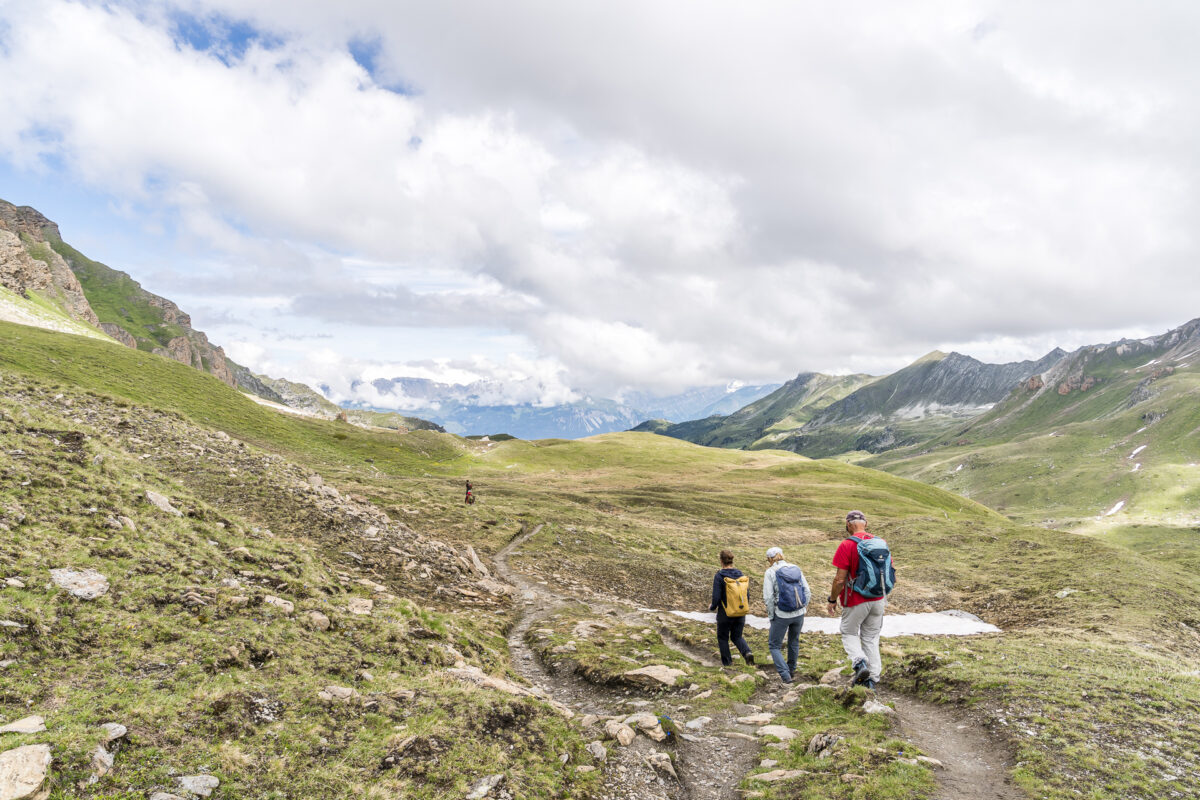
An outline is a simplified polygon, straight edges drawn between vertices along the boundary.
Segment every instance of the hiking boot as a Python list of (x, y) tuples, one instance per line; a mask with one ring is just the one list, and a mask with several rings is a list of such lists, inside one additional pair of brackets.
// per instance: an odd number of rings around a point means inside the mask
[(862, 683), (864, 687), (870, 690), (874, 690), (876, 687), (876, 681), (869, 678)]
[(748, 653), (744, 655), (745, 663), (752, 666), (756, 664), (752, 653)]
[(860, 659), (854, 662), (853, 667), (854, 672), (852, 685), (858, 685), (863, 683), (869, 679), (870, 673), (870, 667), (865, 659)]

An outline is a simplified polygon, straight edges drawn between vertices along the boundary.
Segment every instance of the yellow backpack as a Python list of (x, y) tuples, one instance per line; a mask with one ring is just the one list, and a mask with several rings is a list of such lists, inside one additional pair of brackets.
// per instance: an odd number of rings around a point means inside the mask
[(749, 577), (744, 575), (735, 579), (728, 577), (724, 577), (725, 589), (725, 600), (723, 606), (727, 617), (742, 617), (747, 615), (750, 610), (748, 598)]

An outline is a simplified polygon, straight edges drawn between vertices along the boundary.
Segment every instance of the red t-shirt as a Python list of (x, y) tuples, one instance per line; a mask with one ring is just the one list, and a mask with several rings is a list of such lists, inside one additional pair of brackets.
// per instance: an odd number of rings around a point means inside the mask
[[(835, 552), (832, 563), (835, 568), (848, 570), (848, 577), (840, 599), (843, 607), (851, 607), (862, 603), (875, 601), (883, 598), (867, 598), (858, 593), (851, 588), (859, 567), (859, 558), (856, 542), (848, 538), (842, 541)], [(865, 531), (855, 535), (857, 539), (865, 541), (875, 537)]]

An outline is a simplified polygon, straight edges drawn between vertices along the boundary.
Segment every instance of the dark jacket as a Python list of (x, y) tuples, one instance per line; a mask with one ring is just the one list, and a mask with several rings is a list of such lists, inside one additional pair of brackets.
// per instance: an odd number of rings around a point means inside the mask
[(734, 579), (742, 577), (743, 573), (738, 569), (729, 566), (718, 571), (714, 577), (712, 595), (712, 600), (709, 611), (716, 611), (720, 615), (724, 615), (725, 589), (724, 578), (728, 577)]

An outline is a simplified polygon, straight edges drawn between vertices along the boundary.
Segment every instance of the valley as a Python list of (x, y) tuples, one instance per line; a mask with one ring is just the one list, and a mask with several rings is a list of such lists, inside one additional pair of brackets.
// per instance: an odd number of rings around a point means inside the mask
[[(950, 491), (860, 466), (780, 452), (705, 448), (648, 433), (611, 434), (580, 441), (475, 441), (429, 430), (396, 431), (278, 413), (253, 403), (214, 377), (171, 360), (93, 339), (0, 322), (0, 505), (3, 515), (0, 663), (4, 663), (0, 719), (43, 718), (46, 731), (3, 735), (3, 749), (48, 746), (53, 760), (45, 784), (61, 796), (138, 796), (181, 792), (181, 777), (217, 780), (214, 797), (284, 797), (336, 793), (380, 797), (669, 797), (929, 797), (954, 784), (954, 770), (918, 760), (922, 702), (975, 731), (1002, 758), (993, 785), (1009, 796), (1068, 797), (1185, 797), (1196, 791), (1200, 683), (1192, 671), (1200, 633), (1184, 598), (1198, 588), (1194, 571), (1163, 560), (1135, 529), (1120, 543), (1022, 524)], [(835, 636), (802, 636), (802, 690), (782, 692), (769, 667), (716, 668), (711, 626), (640, 608), (704, 610), (716, 551), (730, 545), (754, 582), (761, 580), (763, 549), (778, 544), (823, 592), (844, 509), (861, 506), (898, 555), (902, 579), (892, 605), (897, 613), (962, 609), (998, 626), (1003, 633), (968, 637), (902, 636), (886, 640), (884, 701), (900, 716), (862, 711), (871, 697), (838, 686), (845, 663)], [(620, 725), (644, 712), (683, 722), (709, 717), (674, 748), (655, 742), (653, 723), (622, 746)], [(51, 569), (99, 572), (108, 591), (87, 601), (55, 586)], [(97, 730), (110, 721), (127, 729), (120, 740), (103, 746), (112, 767), (96, 768)], [(667, 682), (628, 675), (648, 666), (664, 667)], [(470, 477), (480, 502), (463, 506), (460, 485)], [(751, 631), (754, 653), (765, 655), (764, 635)], [(809, 751), (818, 734), (838, 744)]]

